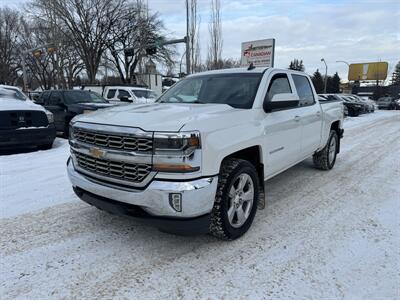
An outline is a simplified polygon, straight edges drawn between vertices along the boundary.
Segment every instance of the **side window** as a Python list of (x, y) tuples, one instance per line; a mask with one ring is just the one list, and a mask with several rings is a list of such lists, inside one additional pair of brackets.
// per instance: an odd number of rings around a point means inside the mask
[(52, 92), (50, 96), (49, 103), (51, 105), (59, 105), (62, 101), (61, 97), (61, 93), (59, 92)]
[(36, 102), (40, 104), (46, 105), (49, 104), (49, 98), (50, 92), (46, 91), (44, 91), (40, 96)]
[(278, 74), (274, 75), (270, 82), (268, 89), (268, 98), (271, 99), (276, 94), (288, 93), (292, 93), (292, 92), (288, 78), (286, 74)]
[(109, 99), (114, 98), (116, 93), (116, 89), (109, 89), (107, 95), (107, 99)]
[(315, 101), (312, 89), (309, 81), (307, 77), (305, 76), (293, 74), (292, 76), (299, 98), (299, 106), (305, 106), (312, 105), (316, 102)]
[(125, 90), (118, 90), (118, 99), (121, 99), (122, 97), (126, 97), (130, 98), (132, 96)]

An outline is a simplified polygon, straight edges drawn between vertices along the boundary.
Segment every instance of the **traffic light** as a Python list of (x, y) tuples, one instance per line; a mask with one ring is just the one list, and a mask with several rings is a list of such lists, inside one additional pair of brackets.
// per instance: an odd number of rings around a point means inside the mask
[(146, 54), (149, 55), (155, 55), (157, 52), (157, 48), (155, 47), (148, 47), (150, 48), (146, 48)]
[(42, 55), (43, 54), (41, 49), (36, 49), (38, 50), (34, 50), (32, 53), (35, 58), (39, 59)]
[(124, 53), (126, 57), (131, 57), (135, 55), (134, 52), (134, 48), (126, 48), (125, 50), (124, 48)]

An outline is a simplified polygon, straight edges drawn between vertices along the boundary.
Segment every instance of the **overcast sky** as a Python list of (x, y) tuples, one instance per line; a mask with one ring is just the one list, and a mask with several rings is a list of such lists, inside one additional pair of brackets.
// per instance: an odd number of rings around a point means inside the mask
[[(400, 1), (302, 1), (230, 0), (221, 0), (221, 9), (223, 40), (223, 58), (239, 58), (241, 42), (245, 41), (268, 38), (276, 38), (276, 45), (275, 66), (285, 68), (293, 58), (303, 59), (307, 73), (313, 73), (318, 67), (323, 74), (324, 66), (320, 59), (324, 57), (328, 64), (328, 73), (332, 75), (336, 70), (343, 79), (347, 78), (347, 66), (343, 63), (336, 63), (337, 60), (343, 60), (350, 63), (379, 61), (380, 60), (389, 62), (389, 72), (393, 71), (394, 66), (400, 59)], [(159, 12), (161, 18), (164, 22), (167, 33), (172, 38), (180, 38), (185, 35), (186, 25), (184, 0), (148, 0), (149, 7), (152, 12)], [(208, 27), (210, 7), (210, 0), (198, 0), (201, 20), (200, 35), (202, 58), (205, 61), (208, 41)], [(8, 5), (19, 8), (27, 0), (0, 0), (0, 6)]]

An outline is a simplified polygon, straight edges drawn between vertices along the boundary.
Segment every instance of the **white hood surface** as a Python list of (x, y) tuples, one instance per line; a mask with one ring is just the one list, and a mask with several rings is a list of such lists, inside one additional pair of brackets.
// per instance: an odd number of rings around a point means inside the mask
[(45, 111), (45, 109), (41, 106), (36, 104), (29, 100), (20, 100), (9, 98), (0, 98), (0, 111), (22, 110), (30, 110), (41, 111)]
[(140, 128), (147, 131), (172, 131), (176, 132), (182, 129), (182, 127), (189, 123), (207, 119), (216, 119), (218, 120), (224, 116), (230, 115), (232, 118), (232, 112), (240, 112), (244, 110), (235, 109), (228, 105), (222, 104), (186, 104), (180, 103), (176, 104), (158, 103), (152, 104), (133, 104), (125, 106), (119, 106), (99, 111), (86, 115), (79, 116), (74, 120), (83, 122), (110, 125), (134, 127)]

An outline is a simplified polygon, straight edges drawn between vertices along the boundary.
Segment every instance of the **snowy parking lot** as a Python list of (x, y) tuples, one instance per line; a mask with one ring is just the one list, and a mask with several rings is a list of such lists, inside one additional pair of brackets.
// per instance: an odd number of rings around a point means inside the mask
[(400, 299), (400, 113), (396, 111), (378, 111), (372, 114), (346, 119), (342, 149), (334, 169), (328, 172), (314, 169), (311, 160), (307, 160), (266, 182), (266, 209), (258, 211), (253, 226), (245, 236), (233, 242), (222, 242), (210, 236), (182, 237), (166, 234), (140, 224), (127, 217), (118, 217), (98, 210), (80, 201), (74, 194), (66, 174), (65, 164), (69, 153), (68, 142), (58, 138), (52, 150), (0, 156), (0, 299), (88, 298), (173, 299), (213, 298), (330, 299)]

